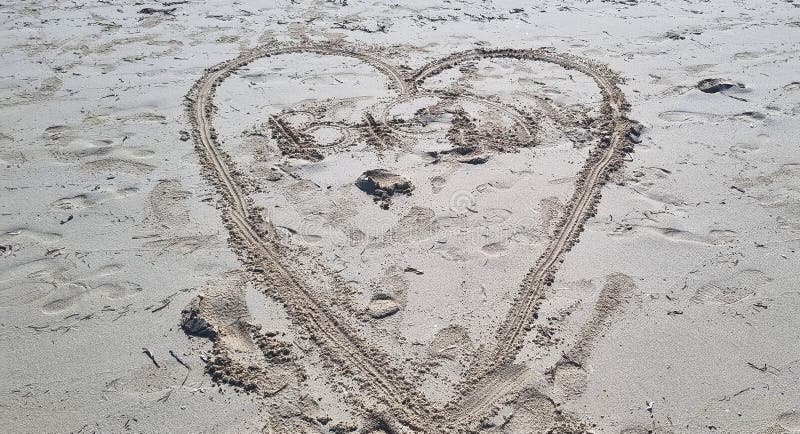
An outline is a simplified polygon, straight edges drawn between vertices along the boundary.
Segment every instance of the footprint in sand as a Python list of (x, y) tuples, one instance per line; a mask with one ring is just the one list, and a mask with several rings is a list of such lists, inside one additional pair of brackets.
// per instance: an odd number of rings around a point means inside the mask
[(553, 380), (555, 396), (568, 400), (573, 399), (583, 394), (587, 386), (588, 374), (584, 368), (573, 363), (566, 363), (557, 366), (553, 375)]
[(0, 308), (27, 305), (46, 298), (56, 291), (57, 286), (65, 281), (64, 274), (71, 268), (70, 264), (56, 260), (46, 259), (28, 262), (0, 269), (0, 304)]
[(60, 233), (40, 231), (33, 229), (22, 227), (20, 228), (14, 228), (0, 232), (0, 245), (5, 244), (13, 244), (21, 239), (27, 239), (39, 243), (43, 243), (47, 244), (56, 242), (63, 238), (63, 237)]
[(110, 300), (118, 300), (133, 296), (142, 291), (142, 288), (137, 284), (131, 282), (95, 283), (88, 284), (83, 282), (71, 282), (58, 287), (55, 292), (55, 298), (42, 307), (42, 312), (49, 315), (61, 313), (73, 307), (80, 302), (87, 296), (93, 292), (98, 292)]
[(525, 434), (533, 432), (549, 432), (557, 426), (559, 412), (554, 403), (551, 399), (535, 391), (530, 390), (522, 393), (518, 400), (511, 418), (505, 426), (503, 432), (510, 434)]
[(761, 286), (772, 280), (769, 276), (758, 270), (749, 269), (737, 272), (727, 277), (710, 281), (701, 286), (691, 300), (698, 303), (727, 304), (732, 304), (743, 300), (756, 294)]
[(159, 225), (172, 228), (178, 227), (189, 223), (189, 211), (184, 202), (187, 198), (191, 196), (191, 192), (182, 189), (181, 183), (176, 180), (163, 180), (158, 182), (149, 195), (150, 209), (150, 218)]
[(41, 309), (44, 314), (51, 315), (60, 313), (70, 308), (80, 301), (80, 300), (89, 289), (85, 284), (79, 283), (74, 283), (70, 282), (57, 288), (55, 294), (55, 298), (49, 302), (43, 305)]
[(0, 107), (14, 106), (33, 103), (42, 101), (52, 96), (61, 89), (63, 82), (58, 76), (53, 76), (32, 81), (20, 86), (20, 84), (26, 81), (19, 81), (16, 86), (11, 87), (15, 92), (11, 94), (4, 92), (0, 93)]
[(96, 292), (111, 300), (116, 300), (132, 296), (141, 291), (141, 286), (132, 282), (109, 280), (124, 268), (122, 264), (111, 264), (103, 266), (89, 273), (81, 273), (79, 277), (72, 277), (77, 273), (74, 264), (49, 259), (30, 262), (5, 271), (6, 279), (0, 282), (0, 307), (16, 306), (29, 304), (45, 299), (49, 299), (41, 308), (42, 312), (49, 315), (61, 313), (75, 306), (89, 294)]
[(15, 282), (8, 284), (4, 282), (0, 282), (0, 308), (15, 307), (30, 304), (47, 297), (56, 290), (56, 285), (46, 282)]
[(698, 112), (683, 110), (673, 110), (659, 113), (658, 117), (664, 121), (676, 123), (699, 122), (715, 122), (738, 121), (750, 121), (763, 120), (768, 117), (764, 114), (759, 112), (751, 111), (728, 114), (719, 114), (703, 112)]
[(473, 354), (474, 348), (474, 344), (471, 339), (466, 328), (460, 325), (451, 325), (438, 331), (428, 346), (427, 351), (432, 358), (442, 358), (452, 360), (462, 361), (466, 360)]
[(80, 129), (67, 126), (51, 126), (45, 130), (44, 139), (53, 142), (51, 153), (58, 159), (64, 161), (79, 161), (83, 169), (94, 172), (119, 172), (133, 174), (151, 173), (155, 166), (139, 160), (151, 158), (155, 151), (131, 146), (132, 138), (128, 135), (98, 138), (84, 137)]
[(800, 412), (796, 411), (789, 411), (778, 416), (777, 421), (781, 428), (787, 430), (791, 433), (800, 433)]
[(136, 187), (126, 187), (122, 188), (106, 187), (100, 187), (91, 191), (72, 196), (63, 197), (53, 202), (51, 206), (65, 210), (86, 208), (102, 204), (113, 200), (122, 199), (138, 192), (140, 190)]
[(489, 257), (497, 257), (502, 256), (507, 249), (507, 244), (506, 240), (502, 240), (490, 243), (485, 245), (481, 247), (481, 252), (485, 255)]
[(436, 175), (438, 176), (435, 176), (430, 179), (430, 183), (432, 188), (432, 192), (435, 194), (440, 192), (445, 186), (447, 182), (447, 180), (445, 177)]
[(215, 247), (218, 245), (218, 238), (214, 235), (200, 235), (196, 236), (185, 236), (161, 239), (145, 242), (141, 247), (161, 251), (165, 251), (183, 254), (189, 254), (201, 249)]

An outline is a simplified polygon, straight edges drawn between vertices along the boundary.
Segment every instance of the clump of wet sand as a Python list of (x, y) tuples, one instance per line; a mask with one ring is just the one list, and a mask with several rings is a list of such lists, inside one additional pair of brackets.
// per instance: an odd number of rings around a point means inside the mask
[(391, 202), (391, 197), (397, 194), (411, 195), (414, 188), (410, 180), (400, 175), (388, 171), (384, 169), (372, 169), (366, 171), (356, 179), (355, 185), (361, 190), (370, 195), (374, 196), (374, 201), (380, 204), (381, 208), (388, 209)]

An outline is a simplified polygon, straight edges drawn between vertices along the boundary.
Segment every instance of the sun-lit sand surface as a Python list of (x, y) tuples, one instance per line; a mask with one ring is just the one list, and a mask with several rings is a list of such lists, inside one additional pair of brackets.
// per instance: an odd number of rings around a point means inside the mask
[(0, 71), (0, 339), (0, 416), (7, 432), (524, 433), (800, 433), (800, 279), (796, 270), (800, 243), (800, 156), (796, 135), (800, 119), (800, 10), (791, 0), (758, 5), (729, 1), (648, 1), (423, 3), (295, 2), (201, 2), (187, 1), (117, 5), (106, 2), (16, 2), (0, 5), (2, 44)]

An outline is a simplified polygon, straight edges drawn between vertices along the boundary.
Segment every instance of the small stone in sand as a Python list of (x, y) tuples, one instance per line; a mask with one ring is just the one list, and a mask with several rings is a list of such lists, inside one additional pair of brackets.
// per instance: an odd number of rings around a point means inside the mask
[(723, 91), (731, 88), (736, 87), (744, 88), (744, 85), (740, 83), (734, 83), (726, 80), (720, 79), (704, 79), (697, 83), (697, 88), (703, 92), (708, 93), (715, 93)]
[(390, 196), (399, 193), (410, 195), (414, 188), (411, 181), (402, 176), (383, 169), (366, 170), (356, 181), (355, 185), (360, 189), (368, 194), (375, 196), (375, 202), (381, 202), (381, 208), (387, 209), (389, 205)]
[(383, 295), (378, 295), (373, 298), (368, 307), (368, 314), (374, 318), (378, 319), (390, 316), (399, 311), (399, 305), (390, 297)]

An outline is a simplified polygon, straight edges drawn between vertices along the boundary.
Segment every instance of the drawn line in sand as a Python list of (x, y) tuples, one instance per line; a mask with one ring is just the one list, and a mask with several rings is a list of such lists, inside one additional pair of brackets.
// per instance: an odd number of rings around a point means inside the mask
[[(282, 302), (292, 319), (307, 330), (329, 360), (343, 369), (362, 390), (360, 404), (365, 412), (375, 414), (388, 426), (403, 425), (415, 431), (448, 432), (470, 430), (502, 397), (522, 391), (521, 371), (514, 368), (514, 360), (532, 323), (541, 294), (551, 283), (564, 255), (576, 243), (587, 219), (593, 215), (600, 197), (600, 191), (610, 172), (621, 165), (622, 157), (631, 145), (628, 135), (635, 124), (624, 116), (629, 107), (617, 85), (621, 79), (601, 65), (575, 56), (558, 53), (550, 49), (516, 50), (511, 49), (475, 50), (458, 53), (430, 63), (406, 76), (376, 57), (335, 46), (296, 46), (283, 48), (257, 48), (208, 69), (187, 96), (196, 147), (203, 163), (204, 173), (223, 196), (222, 207), (223, 218), (230, 233), (231, 245), (245, 265), (252, 280), (261, 285), (269, 295)], [(347, 322), (314, 296), (288, 264), (281, 263), (282, 248), (270, 223), (263, 220), (253, 209), (253, 202), (245, 196), (230, 158), (222, 151), (212, 120), (215, 88), (236, 70), (258, 59), (289, 53), (306, 53), (349, 57), (362, 60), (388, 77), (401, 98), (415, 95), (424, 80), (462, 62), (494, 58), (505, 58), (552, 63), (584, 74), (593, 79), (603, 95), (602, 115), (607, 135), (598, 148), (592, 151), (578, 177), (576, 189), (547, 247), (525, 278), (510, 310), (498, 332), (495, 348), (472, 365), (459, 388), (463, 397), (438, 410), (407, 380), (402, 377), (385, 354), (367, 343)], [(372, 118), (369, 127), (382, 128), (386, 124)]]

